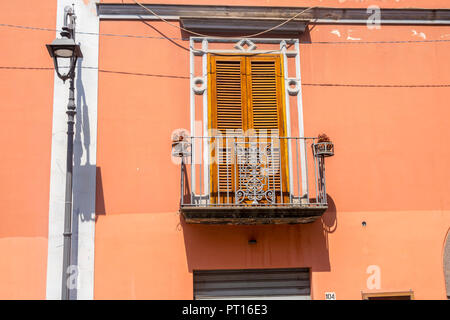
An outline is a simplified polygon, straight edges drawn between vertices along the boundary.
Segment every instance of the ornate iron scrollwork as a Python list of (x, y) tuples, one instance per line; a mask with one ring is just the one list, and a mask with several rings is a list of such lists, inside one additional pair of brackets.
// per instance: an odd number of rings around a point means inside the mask
[(272, 145), (269, 143), (245, 142), (236, 142), (235, 147), (235, 152), (237, 160), (237, 178), (236, 203), (241, 204), (251, 200), (251, 205), (266, 204), (273, 204), (275, 200), (274, 190), (270, 189), (269, 175), (270, 167), (274, 162), (270, 160), (272, 155)]

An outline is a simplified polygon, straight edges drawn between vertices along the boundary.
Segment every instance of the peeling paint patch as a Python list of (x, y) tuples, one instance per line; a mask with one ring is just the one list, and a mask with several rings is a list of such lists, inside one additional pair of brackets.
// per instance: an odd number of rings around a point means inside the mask
[(357, 41), (358, 40), (363, 40), (360, 38), (351, 37), (350, 34), (354, 31), (351, 29), (349, 29), (347, 33), (348, 37), (347, 35), (347, 40), (353, 40)]
[(426, 39), (426, 37), (425, 33), (421, 32), (420, 33), (415, 30), (412, 30), (412, 35), (414, 36), (418, 36), (424, 39)]
[(331, 33), (337, 35), (339, 37), (341, 37), (341, 35), (339, 31), (340, 30), (334, 30), (332, 31), (331, 32)]

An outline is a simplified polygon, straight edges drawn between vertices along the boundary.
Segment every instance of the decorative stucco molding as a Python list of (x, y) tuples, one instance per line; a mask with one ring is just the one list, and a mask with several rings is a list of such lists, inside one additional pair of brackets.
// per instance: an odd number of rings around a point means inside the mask
[[(257, 6), (231, 6), (209, 5), (179, 5), (145, 4), (145, 6), (153, 11), (158, 15), (167, 19), (176, 20), (183, 18), (227, 18), (231, 19), (235, 18), (256, 19), (288, 19), (308, 8), (305, 7), (279, 7)], [(394, 9), (382, 8), (380, 11), (380, 24), (397, 24), (420, 25), (426, 24), (433, 25), (450, 25), (450, 9), (439, 9), (401, 8)], [(339, 8), (315, 7), (302, 14), (298, 19), (292, 20), (295, 22), (302, 20), (312, 21), (316, 23), (339, 24), (366, 24), (372, 13), (365, 8)], [(98, 3), (97, 9), (100, 19), (159, 19), (151, 14), (143, 8), (135, 4), (107, 3)]]

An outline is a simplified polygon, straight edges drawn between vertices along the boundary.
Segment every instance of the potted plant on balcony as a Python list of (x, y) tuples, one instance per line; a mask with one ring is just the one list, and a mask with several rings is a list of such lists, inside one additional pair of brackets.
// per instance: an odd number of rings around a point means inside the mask
[(334, 155), (334, 145), (331, 140), (325, 133), (322, 133), (318, 135), (317, 142), (313, 143), (312, 146), (314, 156), (320, 156), (329, 157)]
[(172, 156), (178, 157), (182, 157), (181, 158), (190, 156), (190, 143), (188, 140), (188, 135), (183, 131), (178, 131), (180, 132), (175, 132), (172, 137)]

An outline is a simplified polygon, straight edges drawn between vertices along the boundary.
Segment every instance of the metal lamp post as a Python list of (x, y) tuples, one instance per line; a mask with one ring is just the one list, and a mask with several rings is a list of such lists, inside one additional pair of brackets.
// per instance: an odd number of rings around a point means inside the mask
[[(65, 196), (64, 231), (63, 265), (62, 282), (62, 291), (61, 300), (69, 300), (69, 296), (68, 273), (71, 262), (72, 219), (72, 182), (73, 160), (73, 141), (76, 110), (74, 94), (74, 88), (75, 70), (77, 59), (82, 57), (82, 53), (79, 45), (75, 43), (75, 21), (76, 17), (72, 6), (66, 6), (64, 10), (64, 27), (62, 28), (61, 37), (54, 40), (51, 44), (47, 44), (46, 46), (51, 57), (53, 58), (55, 70), (59, 78), (65, 81), (70, 78), (69, 93), (69, 99), (66, 112), (68, 116), (67, 145), (66, 191)], [(62, 73), (61, 68), (66, 68), (68, 66), (60, 67), (58, 59), (69, 62), (67, 73)]]

